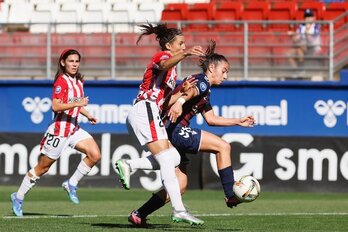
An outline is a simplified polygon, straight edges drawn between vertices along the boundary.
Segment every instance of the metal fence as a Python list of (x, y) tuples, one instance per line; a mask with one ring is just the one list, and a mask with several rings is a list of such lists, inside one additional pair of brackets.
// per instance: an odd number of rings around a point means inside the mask
[[(21, 24), (0, 24), (0, 78), (5, 79), (9, 78), (23, 79), (51, 79), (56, 70), (57, 60), (61, 51), (68, 47), (76, 48), (81, 52), (82, 56), (81, 72), (85, 74), (86, 78), (95, 79), (140, 79), (151, 56), (159, 49), (158, 43), (153, 36), (146, 36), (136, 45), (139, 30), (135, 23), (96, 23), (80, 24), (64, 23), (40, 24), (48, 30), (44, 33), (32, 33), (30, 28), (39, 24), (29, 23)], [(231, 64), (230, 78), (237, 80), (275, 80), (294, 79), (335, 80), (335, 75), (347, 62), (348, 31), (346, 23), (338, 27), (334, 24), (347, 15), (347, 13), (332, 21), (318, 21), (321, 25), (321, 53), (313, 55), (306, 55), (303, 68), (294, 68), (289, 65), (289, 52), (293, 46), (291, 38), (287, 33), (289, 29), (295, 30), (300, 21), (204, 21), (200, 22), (194, 21), (168, 22), (169, 25), (179, 26), (184, 31), (187, 47), (198, 45), (206, 46), (211, 39), (217, 41), (217, 51), (227, 57)], [(180, 78), (199, 71), (197, 58), (191, 57), (180, 63), (178, 70)], [(94, 26), (105, 28), (103, 32), (93, 33), (83, 33), (83, 26)], [(74, 26), (75, 32), (62, 33), (57, 31), (57, 27), (68, 26)], [(218, 25), (225, 25), (224, 30), (214, 30)]]

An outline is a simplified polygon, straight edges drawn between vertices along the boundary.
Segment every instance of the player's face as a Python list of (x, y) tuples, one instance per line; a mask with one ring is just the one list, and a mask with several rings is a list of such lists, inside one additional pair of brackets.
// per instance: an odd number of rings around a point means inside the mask
[(228, 78), (229, 66), (229, 65), (227, 62), (223, 61), (219, 62), (218, 61), (217, 65), (213, 65), (212, 69), (211, 67), (213, 80), (212, 84), (216, 85), (220, 85), (222, 82)]
[(184, 51), (186, 49), (184, 36), (182, 35), (177, 35), (169, 44), (168, 42), (168, 46), (167, 46), (170, 52), (173, 56), (179, 53)]
[(77, 74), (79, 68), (80, 62), (79, 56), (76, 54), (70, 54), (66, 59), (61, 61), (61, 65), (65, 68), (65, 73), (69, 74), (68, 75), (73, 77), (74, 76)]

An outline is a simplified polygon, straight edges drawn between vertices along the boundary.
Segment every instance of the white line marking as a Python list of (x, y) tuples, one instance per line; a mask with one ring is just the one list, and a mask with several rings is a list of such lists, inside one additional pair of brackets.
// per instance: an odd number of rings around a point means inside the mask
[[(340, 216), (347, 216), (348, 212), (334, 212), (312, 213), (299, 213), (293, 212), (295, 213), (237, 213), (233, 214), (229, 213), (223, 214), (195, 214), (195, 216), (213, 217), (228, 216)], [(1, 217), (4, 219), (35, 219), (56, 218), (66, 219), (69, 218), (87, 218), (108, 217), (127, 217), (130, 215), (126, 214), (128, 215), (49, 215), (27, 216), (20, 217), (12, 216), (7, 216)], [(157, 217), (168, 217), (168, 215), (154, 215)]]

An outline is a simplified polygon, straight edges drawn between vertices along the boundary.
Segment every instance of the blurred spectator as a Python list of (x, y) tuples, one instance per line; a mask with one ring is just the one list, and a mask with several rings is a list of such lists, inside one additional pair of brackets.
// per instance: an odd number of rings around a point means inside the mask
[(320, 53), (321, 49), (320, 28), (320, 24), (315, 23), (315, 17), (314, 12), (310, 9), (306, 9), (304, 12), (304, 19), (305, 23), (300, 24), (295, 32), (291, 31), (288, 32), (288, 35), (292, 36), (293, 43), (293, 47), (289, 55), (289, 61), (293, 68), (298, 68), (302, 69), (304, 65), (304, 58), (306, 54), (312, 56)]

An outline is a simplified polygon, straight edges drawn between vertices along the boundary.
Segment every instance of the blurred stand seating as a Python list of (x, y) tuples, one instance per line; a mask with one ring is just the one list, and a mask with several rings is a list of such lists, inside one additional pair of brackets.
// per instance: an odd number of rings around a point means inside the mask
[[(139, 45), (135, 44), (139, 31), (137, 25), (147, 22), (151, 23), (166, 22), (171, 26), (180, 26), (185, 34), (187, 47), (194, 45), (206, 46), (211, 38), (217, 41), (217, 51), (225, 55), (230, 61), (232, 68), (229, 76), (234, 80), (244, 79), (251, 80), (281, 80), (291, 78), (294, 71), (289, 67), (287, 51), (291, 48), (291, 38), (286, 34), (290, 30), (294, 30), (303, 18), (303, 11), (308, 8), (314, 10), (322, 29), (322, 53), (314, 57), (306, 57), (312, 60), (306, 67), (306, 75), (300, 79), (329, 79), (329, 67), (336, 73), (348, 62), (347, 42), (348, 36), (348, 2), (325, 3), (321, 1), (305, 1), (255, 0), (251, 1), (235, 0), (226, 1), (220, 0), (161, 1), (156, 0), (5, 0), (0, 3), (0, 78), (52, 78), (56, 68), (55, 63), (61, 50), (67, 47), (75, 47), (83, 53), (82, 66), (87, 78), (96, 79), (140, 79), (151, 55), (159, 49), (154, 37), (144, 37)], [(189, 58), (180, 65), (180, 78), (199, 71), (197, 58)], [(334, 31), (330, 31), (329, 22), (332, 22)], [(330, 38), (332, 38), (332, 52), (330, 52)]]

